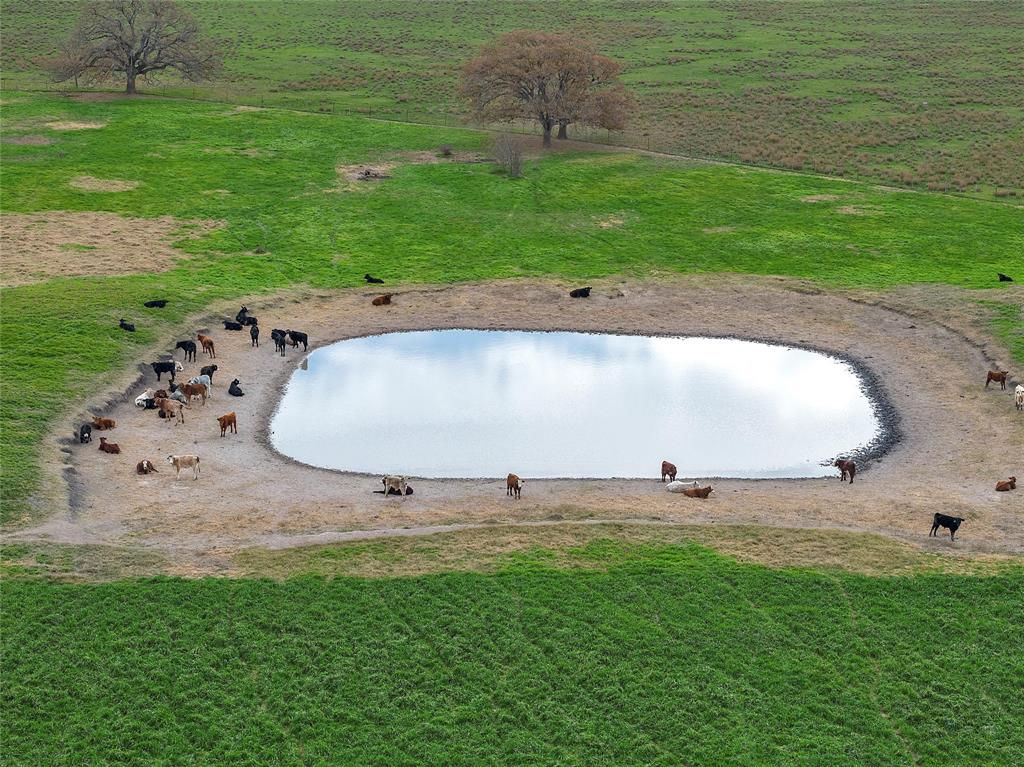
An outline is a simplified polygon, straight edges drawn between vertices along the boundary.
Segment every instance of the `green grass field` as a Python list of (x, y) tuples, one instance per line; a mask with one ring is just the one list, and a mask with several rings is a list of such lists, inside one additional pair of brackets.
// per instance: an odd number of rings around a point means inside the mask
[[(9, 94), (3, 117), (4, 137), (42, 136), (55, 142), (47, 146), (4, 144), (0, 204), (5, 214), (54, 211), (104, 211), (142, 218), (172, 215), (184, 220), (217, 219), (227, 226), (180, 245), (191, 256), (169, 271), (116, 277), (54, 279), (4, 290), (1, 335), (3, 521), (26, 520), (32, 509), (24, 502), (38, 485), (38, 464), (32, 458), (53, 417), (161, 335), (212, 301), (296, 286), (339, 288), (356, 286), (368, 270), (395, 282), (446, 282), (529, 276), (560, 276), (573, 279), (680, 272), (730, 272), (801, 277), (837, 286), (881, 288), (924, 281), (985, 288), (1024, 251), (1024, 210), (1004, 204), (894, 190), (810, 176), (677, 161), (619, 153), (569, 153), (530, 162), (523, 179), (510, 181), (490, 164), (399, 164), (386, 181), (340, 192), (336, 166), (450, 144), (461, 150), (487, 150), (485, 133), (277, 110), (235, 113), (226, 105), (160, 100), (81, 102), (57, 96)], [(139, 182), (138, 188), (119, 192), (83, 191), (68, 183), (81, 176)], [(98, 123), (101, 129), (57, 131), (45, 126), (54, 120)], [(155, 296), (172, 299), (166, 311), (143, 310), (141, 303)], [(116, 327), (122, 315), (136, 322), (139, 332), (127, 336)], [(612, 218), (622, 222), (607, 229), (599, 224)]]
[(5, 764), (14, 765), (380, 765), (461, 764), (664, 765), (1014, 765), (1024, 760), (1019, 704), (1023, 638), (1024, 573), (1011, 569), (997, 578), (940, 575), (888, 578), (743, 565), (696, 545), (625, 547), (611, 540), (597, 540), (569, 553), (577, 566), (555, 567), (544, 548), (507, 561), (498, 574), (456, 573), (385, 579), (149, 580), (77, 585), (6, 581), (2, 627)]
[[(849, 0), (838, 2), (674, 2), (659, 0), (631, 3), (575, 2), (570, 6), (541, 2), (388, 0), (385, 4), (337, 0), (197, 2), (182, 2), (222, 44), (226, 66), (221, 78), (196, 90), (202, 95), (329, 109), (359, 108), (430, 121), (464, 111), (454, 95), (458, 70), (481, 43), (502, 32), (522, 27), (573, 32), (589, 39), (624, 65), (624, 79), (640, 103), (626, 139), (652, 148), (990, 196), (994, 194), (1024, 196), (1024, 76), (1019, 65), (1024, 8), (1020, 3), (954, 1), (924, 5), (897, 1)], [(45, 84), (35, 60), (52, 52), (74, 24), (79, 4), (73, 0), (28, 0), (4, 5), (5, 38), (0, 64), (7, 87)], [(192, 94), (171, 79), (150, 86)]]

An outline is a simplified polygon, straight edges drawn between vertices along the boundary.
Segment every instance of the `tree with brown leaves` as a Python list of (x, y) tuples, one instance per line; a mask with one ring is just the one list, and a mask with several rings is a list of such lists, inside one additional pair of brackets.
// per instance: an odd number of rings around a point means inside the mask
[(46, 65), (54, 81), (61, 82), (74, 79), (77, 85), (79, 78), (95, 81), (116, 77), (125, 79), (127, 94), (135, 94), (137, 79), (172, 69), (188, 81), (205, 80), (220, 68), (220, 60), (214, 45), (203, 38), (193, 17), (169, 0), (96, 0), (85, 7), (69, 40), (61, 46), (61, 53)]
[(577, 123), (618, 130), (625, 126), (632, 99), (618, 80), (619, 65), (611, 59), (600, 55), (587, 43), (571, 36), (526, 30), (510, 32), (486, 45), (463, 69), (460, 92), (470, 102), (475, 116), (480, 119), (499, 121), (534, 119), (541, 124), (545, 147), (550, 147), (552, 131), (557, 124), (559, 138), (566, 138), (568, 124)]

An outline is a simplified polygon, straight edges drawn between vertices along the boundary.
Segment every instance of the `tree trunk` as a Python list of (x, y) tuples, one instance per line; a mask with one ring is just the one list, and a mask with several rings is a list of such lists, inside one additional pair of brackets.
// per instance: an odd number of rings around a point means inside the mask
[(126, 94), (136, 94), (136, 80), (137, 74), (133, 71), (129, 71), (126, 75)]
[(546, 120), (542, 121), (543, 133), (543, 148), (550, 148), (552, 144), (551, 140), (552, 122)]
[(558, 131), (557, 138), (563, 140), (568, 138), (567, 133), (567, 122), (560, 122)]

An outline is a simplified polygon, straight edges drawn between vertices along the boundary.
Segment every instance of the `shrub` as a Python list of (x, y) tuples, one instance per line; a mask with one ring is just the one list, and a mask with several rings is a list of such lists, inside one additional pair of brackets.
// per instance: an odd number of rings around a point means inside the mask
[(523, 153), (523, 148), (521, 140), (506, 133), (498, 135), (493, 141), (492, 148), (497, 164), (507, 172), (510, 178), (518, 178), (522, 175)]

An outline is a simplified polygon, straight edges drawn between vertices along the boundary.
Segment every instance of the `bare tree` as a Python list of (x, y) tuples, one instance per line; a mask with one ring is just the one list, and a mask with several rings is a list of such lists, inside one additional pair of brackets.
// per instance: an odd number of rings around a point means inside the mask
[(61, 53), (45, 65), (56, 82), (82, 78), (95, 81), (116, 77), (124, 77), (127, 94), (136, 94), (136, 79), (172, 69), (190, 82), (208, 78), (220, 68), (220, 60), (214, 45), (203, 37), (194, 18), (169, 0), (96, 0), (85, 7), (70, 38), (61, 48)]
[(613, 60), (597, 54), (587, 42), (565, 35), (521, 30), (506, 34), (482, 48), (479, 54), (463, 67), (460, 93), (470, 101), (475, 117), (489, 120), (536, 119), (542, 127), (545, 148), (550, 146), (552, 129), (557, 125), (559, 138), (566, 138), (568, 124), (579, 123), (614, 129), (623, 129), (633, 101), (618, 79), (619, 67)]
[(522, 175), (523, 153), (522, 141), (506, 133), (501, 133), (492, 140), (492, 151), (498, 165), (505, 169), (511, 178), (518, 178)]

